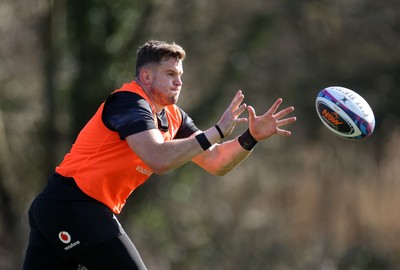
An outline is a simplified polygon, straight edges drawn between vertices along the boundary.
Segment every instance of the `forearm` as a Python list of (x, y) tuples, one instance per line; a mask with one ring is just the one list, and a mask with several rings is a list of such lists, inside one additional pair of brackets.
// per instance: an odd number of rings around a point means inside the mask
[[(127, 141), (136, 154), (138, 154), (147, 165), (156, 173), (161, 174), (181, 166), (189, 161), (194, 157), (205, 151), (200, 144), (198, 139), (194, 135), (189, 138), (173, 140), (164, 142), (162, 135), (156, 130), (149, 130), (149, 131), (134, 138), (127, 138)], [(221, 138), (217, 130), (213, 126), (202, 133), (205, 135), (204, 139), (212, 145), (218, 142)], [(199, 131), (196, 135), (201, 134)], [(146, 145), (146, 148), (141, 146)]]
[(195, 157), (192, 161), (199, 165), (210, 173), (214, 175), (224, 175), (232, 170), (251, 154), (251, 151), (245, 150), (239, 143), (238, 138), (224, 142), (220, 144), (216, 144), (209, 150)]

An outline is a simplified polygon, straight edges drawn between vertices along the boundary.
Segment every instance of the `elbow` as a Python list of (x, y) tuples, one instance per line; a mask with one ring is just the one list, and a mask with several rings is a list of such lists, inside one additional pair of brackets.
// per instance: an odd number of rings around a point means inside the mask
[(219, 177), (226, 175), (226, 173), (224, 172), (219, 172), (215, 173), (211, 173), (215, 176), (221, 176)]
[(222, 168), (220, 169), (208, 170), (209, 173), (215, 176), (224, 176), (228, 173), (229, 173), (230, 170), (227, 170)]
[(219, 171), (214, 174), (216, 176), (224, 176), (230, 171)]
[(162, 175), (167, 173), (173, 169), (167, 164), (164, 164), (160, 162), (154, 162), (146, 165), (154, 172), (154, 173), (158, 175)]
[(153, 170), (154, 173), (158, 175), (161, 175), (165, 174), (171, 170), (163, 170), (159, 169), (161, 170)]
[(198, 163), (198, 165), (210, 174), (214, 176), (224, 176), (230, 172), (233, 168), (233, 167), (224, 165), (216, 162), (201, 162), (203, 163)]
[(165, 174), (171, 170), (163, 167), (157, 166), (149, 166), (154, 173), (158, 175), (160, 175)]

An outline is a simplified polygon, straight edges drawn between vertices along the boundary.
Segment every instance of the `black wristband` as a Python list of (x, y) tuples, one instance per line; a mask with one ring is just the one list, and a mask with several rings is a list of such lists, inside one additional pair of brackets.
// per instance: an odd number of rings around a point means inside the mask
[(219, 124), (215, 125), (215, 127), (217, 130), (222, 140), (224, 137), (225, 137), (223, 133), (218, 125)]
[(238, 139), (239, 143), (245, 150), (250, 151), (253, 149), (258, 142), (250, 133), (249, 129), (248, 129), (241, 135), (240, 135)]
[(201, 133), (195, 136), (195, 137), (200, 145), (204, 151), (211, 147), (211, 144), (204, 133)]

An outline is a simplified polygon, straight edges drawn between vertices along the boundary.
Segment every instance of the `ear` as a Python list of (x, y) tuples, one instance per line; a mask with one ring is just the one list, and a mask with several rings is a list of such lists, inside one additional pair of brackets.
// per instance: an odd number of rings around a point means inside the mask
[(143, 84), (147, 86), (151, 85), (153, 78), (153, 73), (150, 69), (146, 68), (142, 68), (139, 74), (140, 80)]

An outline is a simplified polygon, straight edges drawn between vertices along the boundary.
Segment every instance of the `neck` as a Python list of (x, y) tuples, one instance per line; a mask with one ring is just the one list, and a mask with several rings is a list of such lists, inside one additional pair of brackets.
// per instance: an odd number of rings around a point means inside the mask
[(141, 82), (139, 78), (135, 78), (135, 82), (141, 87), (151, 101), (157, 113), (161, 112), (163, 110), (164, 106), (161, 106), (156, 103), (149, 88), (145, 86), (145, 84)]

